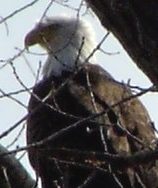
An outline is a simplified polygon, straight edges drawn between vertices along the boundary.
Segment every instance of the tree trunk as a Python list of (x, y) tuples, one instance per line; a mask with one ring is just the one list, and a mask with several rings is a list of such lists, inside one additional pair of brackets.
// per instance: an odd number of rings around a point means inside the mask
[(1, 144), (0, 146), (0, 188), (28, 188), (35, 187), (36, 182), (35, 182), (27, 172), (23, 166), (21, 164), (15, 157), (13, 154), (7, 154), (8, 152)]
[(124, 0), (86, 0), (89, 5), (93, 10), (99, 18), (102, 24), (107, 30), (111, 31), (120, 42), (124, 48), (133, 60), (137, 65), (149, 78), (153, 83), (153, 84), (158, 85), (158, 63), (157, 65), (158, 57), (158, 2), (154, 0), (128, 0), (122, 1)]

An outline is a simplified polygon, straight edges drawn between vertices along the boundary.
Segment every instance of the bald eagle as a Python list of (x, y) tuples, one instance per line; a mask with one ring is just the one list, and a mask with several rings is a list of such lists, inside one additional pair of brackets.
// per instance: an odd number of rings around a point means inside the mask
[[(141, 188), (148, 187), (156, 188), (158, 185), (158, 168), (152, 163), (145, 166), (135, 166), (130, 168), (118, 169), (109, 164), (100, 162), (95, 159), (95, 154), (92, 158), (80, 157), (86, 153), (104, 153), (117, 154), (121, 156), (134, 154), (136, 152), (150, 147), (150, 149), (155, 147), (154, 142), (155, 136), (148, 113), (145, 108), (139, 100), (134, 98), (125, 102), (118, 102), (123, 100), (132, 95), (132, 93), (127, 85), (115, 81), (113, 77), (96, 63), (94, 49), (96, 47), (93, 30), (90, 24), (83, 20), (78, 18), (63, 16), (59, 16), (50, 18), (46, 17), (35, 26), (25, 37), (25, 45), (27, 48), (33, 45), (38, 44), (46, 50), (48, 56), (43, 68), (43, 78), (39, 83), (35, 85), (29, 103), (28, 110), (29, 114), (27, 122), (27, 145), (45, 140), (40, 147), (31, 147), (28, 152), (30, 162), (37, 174), (41, 179), (43, 188), (121, 188)], [(58, 135), (53, 139), (46, 140), (53, 134)], [(139, 139), (142, 142), (137, 142), (135, 138)], [(68, 131), (62, 131), (69, 127)], [(111, 105), (118, 104), (112, 108)]]

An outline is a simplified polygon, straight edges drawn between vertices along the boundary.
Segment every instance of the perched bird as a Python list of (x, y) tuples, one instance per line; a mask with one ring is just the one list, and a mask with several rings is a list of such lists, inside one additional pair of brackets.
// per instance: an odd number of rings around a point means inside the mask
[(131, 167), (118, 168), (103, 160), (101, 162), (97, 157), (96, 153), (103, 153), (116, 154), (122, 156), (127, 155), (129, 156), (144, 149), (155, 149), (154, 141), (156, 137), (151, 122), (150, 118), (145, 108), (137, 98), (125, 100), (133, 94), (127, 85), (115, 81), (113, 77), (96, 63), (95, 52), (96, 46), (95, 41), (94, 32), (90, 24), (80, 18), (64, 16), (57, 16), (55, 17), (46, 17), (35, 26), (25, 37), (25, 46), (28, 48), (33, 45), (38, 44), (46, 50), (48, 57), (43, 68), (43, 78), (39, 83), (35, 85), (30, 99), (28, 109), (29, 115), (27, 121), (27, 144), (42, 143), (36, 147), (30, 147), (28, 153), (30, 162), (37, 174), (41, 179), (43, 188), (121, 188), (150, 188), (154, 188), (158, 187), (158, 169), (154, 162), (143, 166), (139, 165)]

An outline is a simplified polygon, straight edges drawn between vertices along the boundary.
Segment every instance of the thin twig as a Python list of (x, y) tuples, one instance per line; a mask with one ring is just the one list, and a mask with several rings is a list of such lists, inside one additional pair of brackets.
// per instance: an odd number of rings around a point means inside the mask
[(0, 24), (4, 22), (10, 18), (11, 18), (15, 15), (16, 15), (29, 7), (33, 6), (35, 3), (39, 1), (40, 0), (35, 0), (30, 3), (16, 10), (4, 18), (0, 21)]
[[(0, 91), (1, 92), (3, 96), (7, 97), (13, 101), (14, 101), (18, 104), (26, 109), (28, 107), (19, 100), (15, 98), (10, 95), (6, 94), (1, 88)], [(0, 98), (2, 98), (1, 95)]]
[(28, 90), (24, 89), (20, 89), (16, 91), (14, 91), (7, 93), (0, 89), (0, 93), (1, 91), (2, 95), (0, 95), (0, 100), (2, 98), (9, 97), (13, 95), (18, 95), (25, 92), (28, 92), (29, 89), (30, 91), (34, 88), (32, 87), (30, 88), (26, 89)]

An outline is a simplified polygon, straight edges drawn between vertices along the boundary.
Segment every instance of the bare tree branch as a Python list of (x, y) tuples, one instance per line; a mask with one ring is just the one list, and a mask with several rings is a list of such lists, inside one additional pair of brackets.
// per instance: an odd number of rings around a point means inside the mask
[(6, 169), (6, 174), (8, 178), (9, 182), (8, 182), (11, 186), (13, 188), (32, 188), (34, 187), (36, 183), (30, 176), (21, 164), (15, 157), (12, 153), (12, 155), (3, 155), (8, 153), (8, 152), (1, 144), (0, 146), (0, 166)]
[(0, 21), (0, 24), (4, 22), (10, 18), (11, 18), (15, 15), (26, 9), (31, 6), (32, 6), (38, 1), (40, 0), (35, 0), (30, 3), (16, 10), (4, 18)]
[(120, 0), (85, 0), (88, 4), (93, 10), (99, 18), (103, 26), (113, 33), (121, 43), (127, 52), (140, 69), (149, 77), (153, 84), (158, 85), (158, 68), (157, 64), (158, 48), (158, 39), (157, 35), (158, 31), (158, 5), (157, 1), (151, 0), (128, 0), (124, 1)]

